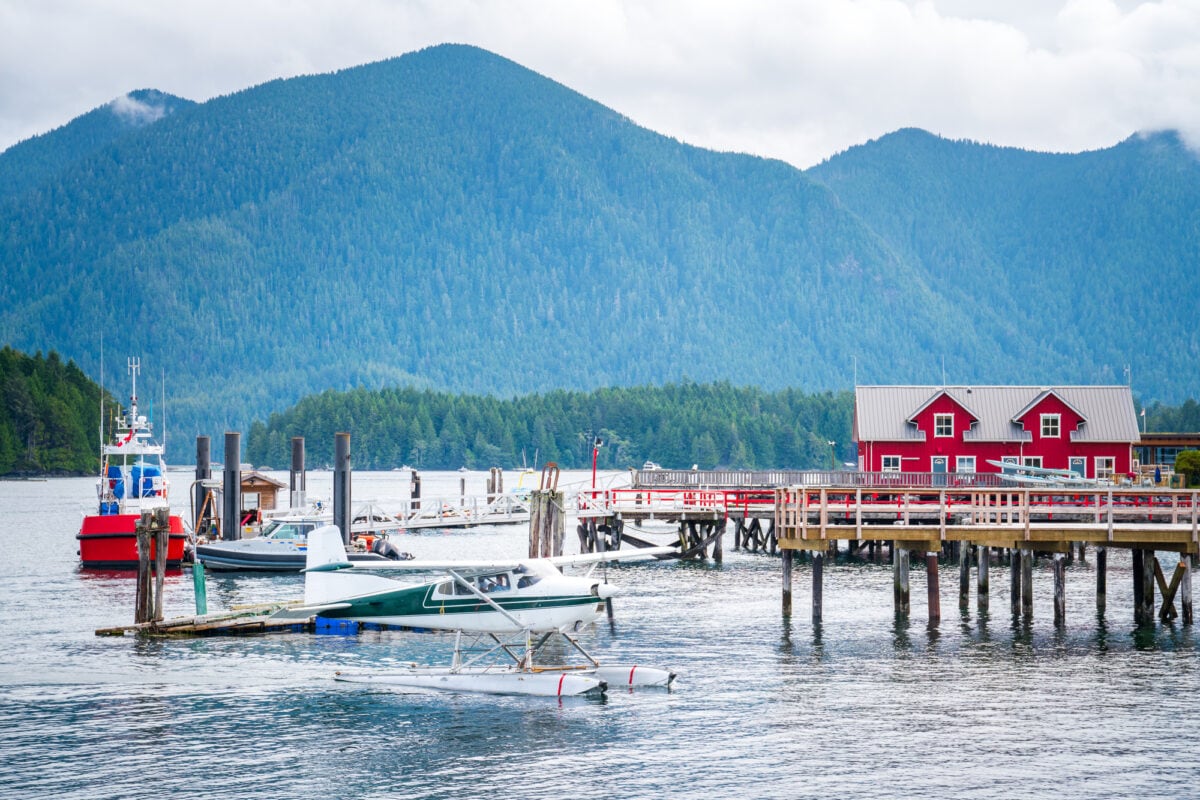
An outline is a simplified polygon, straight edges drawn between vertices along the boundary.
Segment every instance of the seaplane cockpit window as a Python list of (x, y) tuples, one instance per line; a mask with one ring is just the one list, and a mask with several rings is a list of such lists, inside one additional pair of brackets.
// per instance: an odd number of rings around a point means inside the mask
[(436, 591), (439, 595), (448, 596), (460, 595), (461, 596), (468, 596), (474, 593), (466, 586), (460, 584), (454, 580), (446, 581), (439, 584)]
[(488, 593), (500, 591), (505, 591), (510, 588), (509, 577), (507, 573), (494, 574), (481, 576), (477, 579), (477, 584), (482, 592)]

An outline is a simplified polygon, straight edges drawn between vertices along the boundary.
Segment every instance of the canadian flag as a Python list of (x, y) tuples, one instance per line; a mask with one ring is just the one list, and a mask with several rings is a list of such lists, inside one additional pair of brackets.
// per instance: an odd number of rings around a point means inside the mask
[(135, 431), (130, 431), (130, 433), (116, 445), (119, 448), (126, 444), (134, 437)]

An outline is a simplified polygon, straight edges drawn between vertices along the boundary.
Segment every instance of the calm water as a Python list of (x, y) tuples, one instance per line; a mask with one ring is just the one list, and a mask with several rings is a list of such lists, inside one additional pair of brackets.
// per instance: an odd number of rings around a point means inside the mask
[[(892, 618), (890, 567), (840, 564), (825, 571), (825, 623), (817, 630), (808, 619), (808, 568), (796, 568), (796, 617), (781, 618), (779, 560), (732, 552), (728, 536), (724, 564), (664, 563), (613, 568), (609, 576), (627, 591), (618, 601), (615, 631), (602, 624), (583, 636), (600, 656), (674, 668), (681, 676), (674, 691), (613, 692), (603, 701), (383, 692), (331, 681), (334, 669), (384, 667), (397, 660), (441, 660), (452, 645), (447, 635), (379, 631), (352, 637), (304, 635), (166, 641), (95, 637), (94, 628), (132, 621), (133, 581), (127, 574), (80, 571), (74, 533), (94, 494), (91, 478), (0, 483), (0, 797), (83, 798), (144, 796), (314, 798), (584, 798), (1007, 797), (1187, 797), (1200, 795), (1197, 639), (1191, 628), (1165, 626), (1134, 634), (1129, 555), (1111, 554), (1107, 619), (1095, 617), (1091, 560), (1068, 567), (1068, 626), (1053, 627), (1050, 564), (1035, 567), (1035, 621), (1014, 626), (1007, 612), (1007, 571), (993, 566), (991, 617), (957, 611), (957, 568), (942, 565), (943, 623), (932, 633), (925, 623), (923, 572), (914, 571), (912, 616), (906, 624)], [(403, 546), (421, 557), (524, 554), (527, 530), (518, 526), (413, 536)], [(209, 607), (300, 596), (301, 576), (210, 577)], [(409, 491), (402, 473), (355, 474), (355, 499), (395, 500)], [(193, 613), (190, 572), (167, 578), (167, 616)], [(424, 494), (457, 491), (459, 474), (424, 475)], [(309, 496), (329, 495), (329, 473), (312, 473)], [(485, 475), (470, 474), (468, 487), (481, 492)], [(176, 472), (177, 498), (190, 476)]]

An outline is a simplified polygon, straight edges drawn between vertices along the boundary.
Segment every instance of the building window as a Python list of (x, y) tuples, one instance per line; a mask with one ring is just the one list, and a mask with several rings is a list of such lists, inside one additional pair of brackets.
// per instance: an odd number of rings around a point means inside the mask
[(976, 456), (960, 456), (956, 458), (956, 472), (961, 473), (972, 473), (976, 472)]
[(1041, 436), (1044, 438), (1059, 438), (1060, 434), (1061, 414), (1041, 414)]
[(953, 414), (934, 414), (934, 433), (935, 437), (953, 437)]
[(886, 472), (901, 472), (901, 457), (897, 455), (885, 456), (882, 457), (881, 467), (881, 471)]
[(1095, 478), (1099, 480), (1111, 480), (1114, 472), (1114, 457), (1095, 457)]
[(1037, 457), (1024, 457), (1022, 461), (1022, 466), (1037, 468), (1042, 468), (1043, 464), (1043, 458), (1039, 456)]

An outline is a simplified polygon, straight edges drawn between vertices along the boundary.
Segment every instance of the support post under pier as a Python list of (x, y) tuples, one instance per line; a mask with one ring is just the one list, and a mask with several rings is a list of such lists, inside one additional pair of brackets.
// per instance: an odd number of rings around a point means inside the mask
[(895, 613), (908, 616), (910, 607), (909, 576), (909, 550), (892, 541), (894, 584), (894, 599)]
[(940, 596), (938, 566), (938, 553), (929, 551), (926, 555), (927, 593), (928, 601), (928, 616), (930, 624), (937, 624), (940, 620)]

